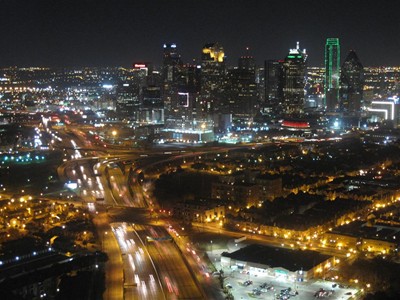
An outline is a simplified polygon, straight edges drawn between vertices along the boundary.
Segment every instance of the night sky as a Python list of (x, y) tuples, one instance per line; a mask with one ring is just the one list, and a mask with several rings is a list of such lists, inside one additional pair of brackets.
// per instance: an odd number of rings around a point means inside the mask
[(108, 1), (80, 0), (54, 0), (50, 1), (30, 0), (0, 0), (0, 66), (130, 66), (133, 61), (150, 61), (160, 65), (162, 58), (162, 43), (175, 41), (185, 63), (200, 58), (201, 48), (205, 43), (217, 41), (224, 47), (229, 65), (236, 65), (238, 57), (244, 53), (245, 47), (249, 47), (257, 62), (261, 63), (266, 59), (281, 59), (286, 55), (289, 48), (294, 48), (297, 40), (302, 48), (306, 48), (309, 55), (309, 65), (322, 66), (325, 38), (330, 37), (340, 37), (342, 49), (342, 61), (350, 48), (355, 50), (364, 66), (400, 65), (400, 4), (395, 0), (366, 1), (352, 0), (317, 0), (313, 1), (299, 0), (213, 0), (112, 0)]

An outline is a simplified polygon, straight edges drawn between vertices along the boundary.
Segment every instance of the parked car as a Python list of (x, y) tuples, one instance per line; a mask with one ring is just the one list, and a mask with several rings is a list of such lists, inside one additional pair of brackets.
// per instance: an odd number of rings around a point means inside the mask
[(246, 287), (247, 286), (252, 284), (254, 283), (250, 280), (248, 280), (243, 283)]

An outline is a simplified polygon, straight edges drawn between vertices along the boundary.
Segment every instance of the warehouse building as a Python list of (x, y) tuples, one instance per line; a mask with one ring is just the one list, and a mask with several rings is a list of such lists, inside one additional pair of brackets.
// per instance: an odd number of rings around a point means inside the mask
[(231, 253), (225, 252), (221, 254), (221, 265), (224, 267), (237, 268), (249, 272), (250, 274), (265, 273), (276, 278), (296, 282), (306, 281), (314, 277), (324, 277), (324, 274), (340, 261), (331, 256), (325, 255), (315, 251), (307, 250), (299, 250), (270, 247), (261, 245), (253, 244), (240, 249)]

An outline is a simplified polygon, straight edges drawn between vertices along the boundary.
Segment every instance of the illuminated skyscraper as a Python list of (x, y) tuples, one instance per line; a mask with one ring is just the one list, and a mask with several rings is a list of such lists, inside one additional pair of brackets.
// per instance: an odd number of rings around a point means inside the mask
[(329, 38), (326, 40), (325, 51), (325, 77), (324, 90), (325, 96), (324, 107), (329, 111), (333, 111), (337, 109), (339, 104), (339, 89), (340, 67), (340, 46), (338, 38)]
[(225, 56), (223, 47), (216, 43), (211, 43), (204, 46), (202, 50), (201, 71), (201, 101), (203, 114), (205, 115), (219, 111), (223, 96), (226, 78), (225, 73), (225, 65), (224, 60)]
[(162, 89), (162, 97), (165, 110), (164, 123), (167, 128), (175, 128), (186, 129), (192, 127), (192, 122), (196, 119), (197, 107), (196, 107), (198, 95), (200, 88), (200, 74), (201, 70), (200, 66), (187, 64), (183, 64), (179, 53), (178, 53), (176, 44), (163, 44), (163, 69), (162, 76), (163, 80)]
[(282, 76), (283, 80), (283, 100), (282, 105), (283, 113), (290, 114), (297, 114), (302, 113), (304, 105), (305, 97), (305, 87), (306, 65), (306, 61), (307, 57), (305, 49), (301, 51), (299, 47), (298, 41), (295, 49), (290, 49), (288, 54), (285, 58), (283, 64), (283, 72)]
[(344, 112), (353, 113), (357, 113), (360, 111), (363, 94), (363, 87), (364, 83), (363, 72), (363, 66), (360, 61), (355, 51), (351, 50), (345, 60), (341, 68), (340, 84), (341, 102), (341, 108)]
[(174, 104), (177, 100), (178, 94), (178, 79), (180, 75), (180, 71), (182, 64), (181, 57), (177, 50), (176, 44), (173, 43), (169, 44), (163, 44), (163, 58), (162, 81), (162, 96), (163, 102), (165, 106), (165, 116), (167, 119), (173, 117), (173, 108)]

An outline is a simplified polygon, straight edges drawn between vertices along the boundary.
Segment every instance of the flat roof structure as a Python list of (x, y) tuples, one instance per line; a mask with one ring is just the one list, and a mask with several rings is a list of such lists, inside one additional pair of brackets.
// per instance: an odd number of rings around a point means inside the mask
[(298, 250), (281, 248), (265, 246), (256, 244), (252, 244), (231, 253), (224, 252), (220, 255), (236, 260), (243, 261), (260, 265), (265, 265), (271, 268), (276, 268), (280, 267), (293, 272), (300, 270), (307, 271), (331, 258), (331, 256), (322, 254), (318, 252), (310, 250)]

